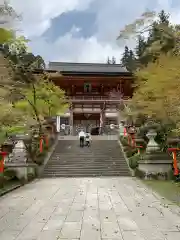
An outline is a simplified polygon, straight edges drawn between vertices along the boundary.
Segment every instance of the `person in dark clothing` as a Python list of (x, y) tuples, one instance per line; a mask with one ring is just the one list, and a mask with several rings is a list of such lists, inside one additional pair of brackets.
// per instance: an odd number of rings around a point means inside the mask
[(84, 147), (84, 143), (86, 135), (84, 131), (82, 129), (79, 133), (80, 147)]

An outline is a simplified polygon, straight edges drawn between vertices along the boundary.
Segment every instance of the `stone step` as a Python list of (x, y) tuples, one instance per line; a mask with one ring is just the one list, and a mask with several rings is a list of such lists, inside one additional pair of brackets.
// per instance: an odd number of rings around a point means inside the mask
[(121, 159), (110, 158), (112, 159), (99, 159), (91, 160), (94, 158), (83, 159), (85, 158), (78, 158), (78, 159), (74, 157), (73, 159), (65, 158), (63, 158), (56, 160), (55, 159), (50, 162), (54, 163), (58, 163), (60, 164), (64, 162), (69, 162), (73, 163), (74, 161), (74, 163), (81, 162), (79, 163), (85, 162), (83, 163), (94, 162), (98, 163), (105, 162), (103, 163), (114, 162), (124, 162), (124, 159), (120, 158)]
[(127, 171), (120, 172), (118, 171), (109, 171), (103, 172), (105, 171), (101, 172), (100, 171), (98, 172), (78, 172), (72, 171), (74, 172), (49, 172), (44, 174), (44, 176), (62, 176), (66, 177), (67, 176), (88, 176), (86, 177), (91, 176), (130, 176), (130, 173)]
[(67, 171), (65, 172), (74, 171), (91, 172), (95, 171), (93, 172), (106, 171), (120, 171), (118, 172), (124, 171), (128, 171), (130, 170), (126, 167), (127, 168), (115, 168), (117, 167), (111, 168), (106, 167), (100, 168), (87, 168), (89, 167), (85, 168), (86, 167), (82, 168), (62, 168), (58, 167), (56, 168), (47, 168), (43, 171), (45, 172), (52, 171), (50, 172), (54, 171), (52, 172)]
[(59, 164), (57, 163), (53, 164), (49, 163), (45, 166), (52, 167), (59, 167), (57, 166), (64, 167), (85, 167), (85, 168), (93, 166), (91, 167), (103, 167), (103, 166), (107, 168), (108, 167), (114, 166), (115, 167), (123, 167), (128, 165), (125, 163), (105, 163), (107, 164), (101, 163), (92, 163), (94, 162), (88, 163), (84, 162), (82, 163), (71, 163)]
[(97, 174), (91, 173), (93, 174), (81, 173), (74, 173), (70, 174), (64, 173), (57, 173), (59, 174), (55, 173), (57, 174), (52, 173), (52, 174), (49, 173), (43, 176), (43, 178), (50, 178), (65, 177), (65, 178), (68, 177), (84, 177), (82, 178), (87, 177), (107, 177), (105, 176), (114, 177), (118, 176), (125, 177), (130, 177), (129, 171), (128, 173), (124, 173), (114, 172), (113, 173), (109, 172), (110, 173)]
[[(82, 167), (78, 166), (73, 166), (75, 167), (69, 166), (49, 166), (48, 169), (46, 167), (45, 171), (50, 171), (48, 170), (54, 171), (59, 170), (57, 171), (61, 170), (72, 171), (70, 170), (99, 170), (97, 171), (102, 170), (111, 170), (115, 169), (116, 171), (117, 167), (117, 166), (96, 166), (96, 169), (93, 167), (95, 166), (86, 166), (88, 167), (80, 166)], [(119, 167), (118, 170), (126, 170), (128, 169), (127, 166), (118, 166)]]
[(85, 157), (83, 158), (88, 157), (86, 158), (91, 157), (102, 158), (106, 157), (104, 158), (123, 158), (123, 154), (122, 156), (121, 153), (111, 152), (113, 153), (104, 154), (100, 153), (102, 154), (95, 154), (97, 153), (89, 154), (78, 154), (72, 153), (74, 154), (68, 154), (64, 153), (60, 154), (56, 155), (58, 154), (54, 154), (53, 153), (52, 158), (58, 158), (56, 159), (66, 157), (66, 158), (73, 157)]
[(124, 164), (127, 165), (127, 163), (122, 161), (123, 160), (119, 161), (101, 161), (93, 160), (85, 161), (87, 160), (79, 161), (80, 160), (68, 161), (64, 160), (62, 161), (58, 161), (50, 162), (46, 165), (61, 165), (61, 166), (65, 165), (69, 164), (67, 165), (71, 164), (72, 166), (75, 165), (89, 165), (93, 164), (94, 166), (94, 164), (99, 165), (107, 165), (105, 166), (112, 165), (116, 165), (120, 164), (120, 165)]
[(78, 152), (77, 150), (77, 152), (72, 149), (70, 150), (69, 151), (69, 152), (62, 151), (58, 153), (57, 151), (53, 153), (57, 156), (68, 154), (66, 155), (70, 156), (76, 153), (76, 154), (81, 155), (93, 155), (95, 154), (99, 156), (100, 154), (100, 156), (103, 155), (107, 155), (107, 153), (109, 157), (111, 154), (121, 154), (121, 153), (118, 148), (118, 150), (115, 149), (112, 151), (103, 150), (105, 151), (103, 153), (102, 150), (95, 151), (89, 152)]
[(52, 165), (64, 166), (68, 164), (68, 165), (71, 164), (71, 166), (76, 165), (74, 166), (79, 166), (84, 165), (82, 166), (91, 165), (97, 164), (95, 165), (99, 166), (97, 165), (102, 165), (103, 167), (103, 165), (107, 166), (112, 165), (123, 165), (121, 164), (127, 165), (126, 162), (120, 161), (95, 161), (97, 160), (93, 161), (94, 160), (90, 161), (64, 161), (50, 162), (46, 165), (49, 166), (49, 164)]
[(69, 168), (63, 169), (55, 168), (57, 169), (46, 169), (45, 168), (44, 173), (51, 172), (60, 172), (58, 171), (67, 172), (89, 172), (87, 173), (96, 172), (127, 172), (130, 170), (126, 168), (123, 169), (111, 168), (94, 169), (92, 167), (91, 169), (85, 168), (81, 169), (77, 168), (71, 168), (73, 169)]
[(123, 159), (125, 157), (121, 156), (123, 155), (113, 154), (109, 156), (105, 155), (99, 155), (99, 156), (94, 154), (92, 155), (80, 155), (76, 154), (75, 156), (75, 154), (71, 155), (67, 155), (63, 154), (60, 156), (53, 155), (51, 159), (61, 159), (66, 158), (66, 159), (70, 158), (68, 159), (73, 158), (78, 158), (76, 157), (81, 158), (82, 158), (86, 159), (94, 157), (97, 159), (105, 159), (103, 158), (108, 159), (113, 159), (111, 158), (116, 159), (121, 159), (119, 158)]
[(115, 161), (119, 162), (120, 161), (124, 161), (124, 158), (122, 157), (117, 157), (119, 158), (115, 157), (108, 158), (106, 157), (96, 158), (95, 156), (89, 157), (78, 157), (80, 156), (67, 157), (63, 156), (65, 157), (60, 157), (56, 158), (54, 157), (52, 158), (52, 162), (58, 162), (60, 163), (64, 161), (74, 162), (76, 160), (87, 162), (90, 161), (95, 158), (95, 161), (98, 162), (110, 162)]
[(60, 140), (51, 158), (45, 167), (43, 177), (80, 177), (115, 176), (130, 176), (129, 169), (116, 139), (111, 141), (107, 140), (100, 141), (102, 140), (94, 140), (92, 146), (88, 147), (80, 148), (79, 145), (79, 141), (69, 140)]

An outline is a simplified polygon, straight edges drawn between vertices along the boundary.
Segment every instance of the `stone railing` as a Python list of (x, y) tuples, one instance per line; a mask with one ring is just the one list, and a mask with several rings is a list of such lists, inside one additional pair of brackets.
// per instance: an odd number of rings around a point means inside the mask
[(106, 101), (107, 102), (111, 102), (118, 103), (123, 100), (123, 101), (127, 102), (129, 98), (127, 97), (123, 97), (123, 99), (116, 97), (100, 96), (75, 96), (67, 98), (72, 102), (79, 102), (81, 101), (86, 102), (93, 101), (98, 102), (102, 102)]
[[(85, 133), (87, 130), (90, 131), (91, 131), (92, 128), (95, 128), (99, 126), (91, 125), (89, 128), (89, 129), (86, 128), (86, 126), (82, 126), (81, 124), (76, 124), (78, 125), (74, 125), (73, 128), (73, 134), (74, 136), (78, 135), (79, 131), (82, 129), (84, 129)], [(112, 129), (111, 130), (110, 125), (105, 125), (102, 130), (102, 133), (106, 135), (117, 135), (117, 129)], [(70, 125), (66, 125), (65, 128), (66, 129), (61, 129), (59, 133), (59, 135), (64, 136), (70, 135), (71, 134), (70, 129)]]

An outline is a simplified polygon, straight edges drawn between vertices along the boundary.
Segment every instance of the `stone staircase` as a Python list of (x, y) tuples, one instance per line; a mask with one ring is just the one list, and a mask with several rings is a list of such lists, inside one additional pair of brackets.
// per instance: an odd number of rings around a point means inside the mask
[(46, 178), (57, 177), (88, 177), (111, 176), (130, 176), (129, 169), (125, 160), (122, 154), (118, 141), (113, 139), (109, 140), (95, 140), (94, 138), (92, 145), (88, 148), (89, 147), (79, 148), (79, 140), (59, 140), (55, 150), (51, 158), (45, 167), (42, 177)]

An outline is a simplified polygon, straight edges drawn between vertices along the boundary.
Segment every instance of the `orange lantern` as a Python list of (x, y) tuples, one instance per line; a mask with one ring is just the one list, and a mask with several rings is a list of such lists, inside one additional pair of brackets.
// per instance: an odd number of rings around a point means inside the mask
[(180, 151), (180, 149), (178, 148), (168, 148), (168, 151), (171, 152), (172, 152), (173, 160), (174, 175), (174, 176), (178, 176), (179, 173), (177, 159), (177, 151)]
[(3, 173), (4, 171), (4, 164), (5, 156), (9, 155), (8, 154), (7, 152), (0, 152), (0, 156), (3, 158), (0, 160), (0, 173)]

